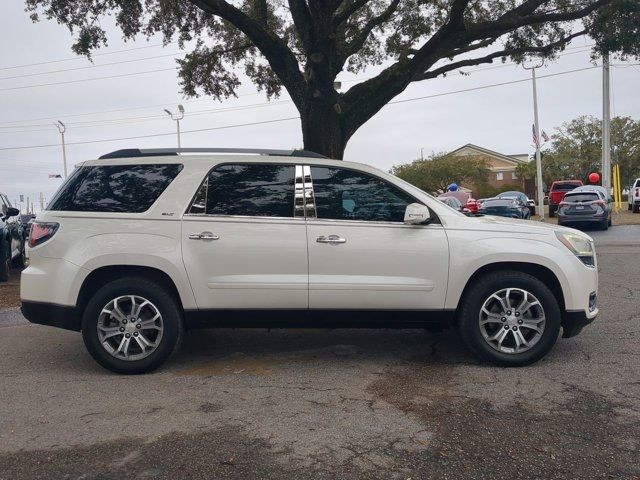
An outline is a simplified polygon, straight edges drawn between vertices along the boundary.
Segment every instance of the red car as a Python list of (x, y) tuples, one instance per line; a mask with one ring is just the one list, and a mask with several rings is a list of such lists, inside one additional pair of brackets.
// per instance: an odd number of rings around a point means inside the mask
[(548, 194), (549, 200), (549, 217), (555, 217), (560, 204), (564, 198), (565, 194), (573, 189), (583, 185), (583, 182), (579, 180), (565, 180), (561, 181), (554, 181), (552, 184)]
[(476, 199), (470, 198), (469, 197), (466, 203), (466, 207), (469, 211), (471, 213), (477, 213), (479, 209), (479, 204)]

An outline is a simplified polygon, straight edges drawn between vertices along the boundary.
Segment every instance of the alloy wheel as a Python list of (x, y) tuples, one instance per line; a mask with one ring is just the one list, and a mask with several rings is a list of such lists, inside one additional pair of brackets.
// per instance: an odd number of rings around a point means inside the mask
[(146, 357), (153, 353), (159, 346), (164, 330), (162, 315), (156, 306), (148, 300), (140, 296), (134, 295), (124, 295), (109, 301), (102, 309), (99, 315), (97, 325), (97, 332), (100, 343), (105, 350), (113, 356), (119, 359), (129, 361), (135, 361)]
[(479, 314), (479, 322), (480, 330), (485, 341), (494, 349), (500, 352), (510, 354), (517, 354), (522, 353), (530, 349), (540, 341), (544, 332), (546, 322), (544, 310), (540, 302), (532, 293), (520, 288), (506, 288), (493, 293), (485, 300)]

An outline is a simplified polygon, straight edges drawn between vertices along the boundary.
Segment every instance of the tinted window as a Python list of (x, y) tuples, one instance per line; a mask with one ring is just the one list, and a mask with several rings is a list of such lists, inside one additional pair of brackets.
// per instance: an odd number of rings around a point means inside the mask
[(188, 213), (203, 213), (206, 204), (206, 213), (215, 215), (257, 216), (278, 217), (292, 217), (294, 205), (294, 180), (295, 170), (293, 165), (255, 164), (230, 164), (216, 167), (209, 175), (197, 194)]
[(565, 202), (587, 202), (596, 201), (602, 198), (595, 192), (591, 193), (579, 193), (567, 194), (564, 199)]
[(122, 212), (137, 213), (147, 211), (155, 201), (182, 169), (182, 165), (176, 164), (150, 164), (143, 165), (88, 166), (79, 168), (61, 188), (48, 207), (49, 210), (72, 211), (112, 212)]
[(552, 190), (557, 191), (568, 191), (578, 187), (579, 185), (580, 184), (572, 183), (557, 183), (552, 186)]
[(318, 219), (330, 219), (397, 222), (403, 222), (407, 205), (416, 202), (409, 195), (377, 178), (366, 174), (345, 169), (328, 167), (311, 167), (311, 174), (313, 183), (317, 215)]

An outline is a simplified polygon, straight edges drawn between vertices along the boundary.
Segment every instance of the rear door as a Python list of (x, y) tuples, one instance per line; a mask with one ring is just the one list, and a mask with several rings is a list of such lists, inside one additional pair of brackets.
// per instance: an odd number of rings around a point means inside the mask
[(402, 222), (407, 204), (417, 202), (410, 195), (382, 179), (367, 173), (345, 168), (318, 166), (309, 166), (305, 176), (305, 186), (312, 184), (313, 197), (307, 199), (307, 217), (309, 264), (309, 308), (314, 309), (333, 309), (438, 310), (444, 308), (449, 262), (448, 243), (444, 229), (440, 224), (422, 225), (406, 225)]
[(203, 182), (182, 222), (182, 237), (183, 259), (199, 309), (306, 309), (308, 305), (308, 273), (306, 232), (303, 208), (294, 217), (295, 179), (295, 165), (268, 163), (234, 163), (215, 166)]

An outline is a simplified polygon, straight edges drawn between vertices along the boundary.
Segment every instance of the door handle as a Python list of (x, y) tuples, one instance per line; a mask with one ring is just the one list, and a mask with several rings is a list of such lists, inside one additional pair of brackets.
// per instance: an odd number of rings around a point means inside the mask
[(338, 244), (343, 244), (347, 242), (347, 240), (337, 235), (331, 235), (327, 236), (321, 236), (317, 237), (316, 241), (317, 243)]
[(199, 234), (190, 234), (189, 233), (188, 238), (194, 240), (218, 240), (220, 237), (217, 235), (215, 235), (210, 232), (203, 232)]

